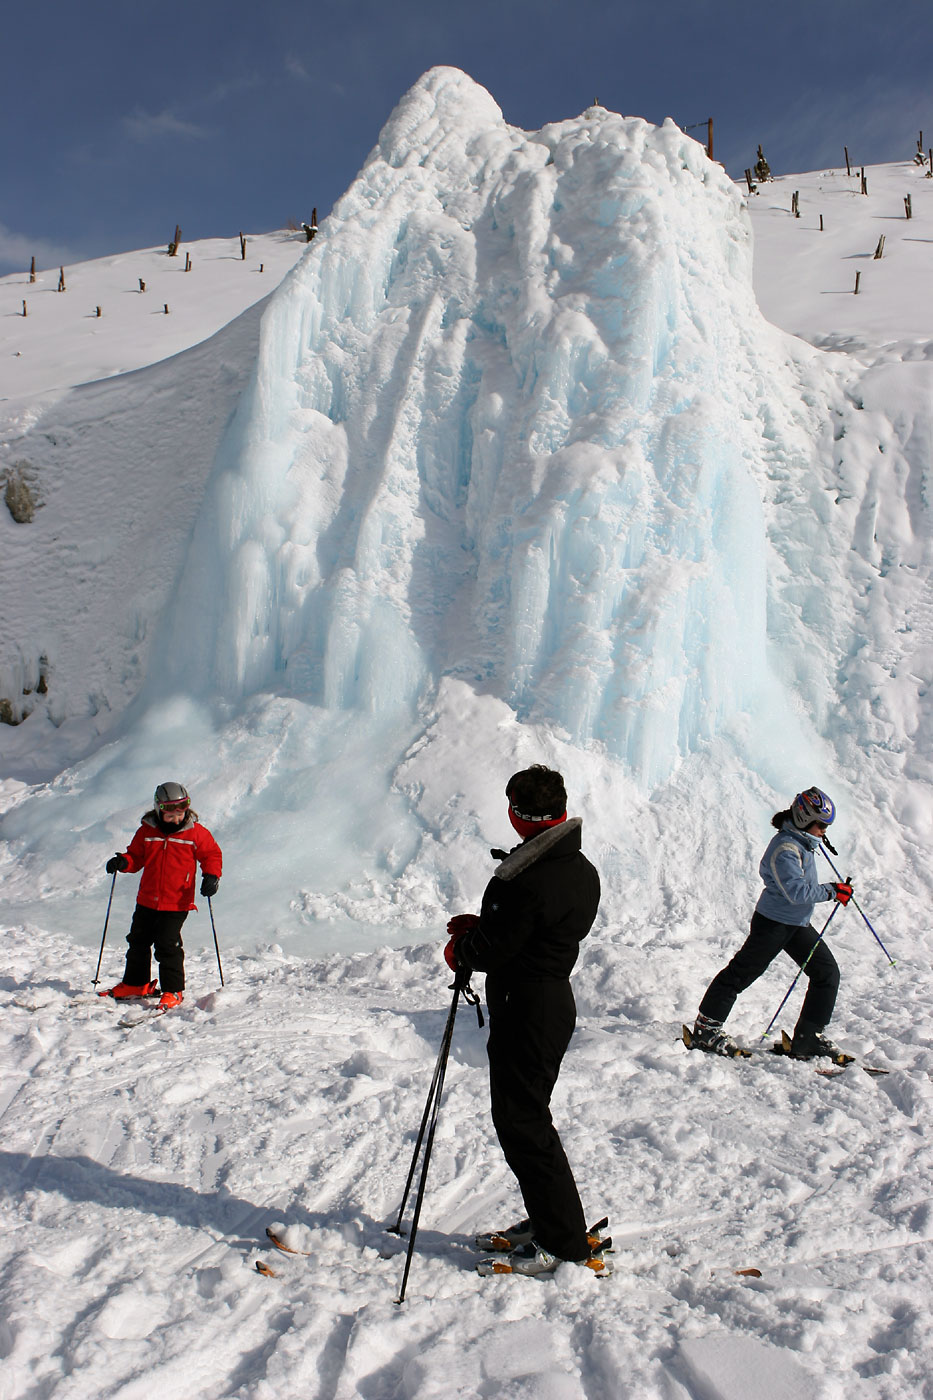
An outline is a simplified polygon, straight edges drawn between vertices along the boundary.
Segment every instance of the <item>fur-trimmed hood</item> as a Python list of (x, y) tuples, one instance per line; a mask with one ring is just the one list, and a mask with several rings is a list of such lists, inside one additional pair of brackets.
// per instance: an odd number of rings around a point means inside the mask
[[(509, 881), (528, 868), (568, 836), (582, 831), (582, 818), (573, 817), (555, 826), (547, 828), (538, 835), (524, 842), (509, 853), (496, 871), (494, 878), (505, 881)], [(574, 848), (579, 849), (579, 837)]]

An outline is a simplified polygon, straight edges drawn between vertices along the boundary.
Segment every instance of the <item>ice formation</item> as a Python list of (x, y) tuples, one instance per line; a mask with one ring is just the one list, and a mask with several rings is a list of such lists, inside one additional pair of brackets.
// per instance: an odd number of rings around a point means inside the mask
[(649, 787), (668, 776), (677, 759), (774, 689), (767, 658), (766, 565), (769, 547), (762, 497), (775, 435), (808, 466), (807, 421), (774, 424), (773, 399), (794, 400), (794, 367), (753, 301), (748, 218), (732, 182), (670, 121), (660, 128), (598, 108), (530, 134), (508, 127), (489, 95), (459, 71), (440, 68), (425, 75), (394, 112), (370, 158), (266, 313), (256, 383), (226, 444), (192, 554), (197, 569), (180, 594), (202, 625), (170, 628), (177, 677), (232, 698), (276, 689), (333, 709), (409, 707), (447, 675), (502, 698), (521, 719), (555, 725), (577, 745), (601, 742)]

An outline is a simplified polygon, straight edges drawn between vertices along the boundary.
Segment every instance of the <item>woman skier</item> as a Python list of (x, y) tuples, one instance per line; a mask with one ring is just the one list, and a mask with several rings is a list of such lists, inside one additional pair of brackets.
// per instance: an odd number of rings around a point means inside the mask
[(716, 975), (703, 996), (692, 1033), (684, 1031), (690, 1047), (731, 1057), (743, 1053), (722, 1027), (738, 996), (761, 976), (781, 950), (802, 967), (806, 964), (808, 989), (793, 1036), (791, 1054), (802, 1059), (822, 1055), (836, 1060), (843, 1054), (823, 1033), (833, 1013), (839, 982), (839, 969), (834, 957), (810, 922), (815, 904), (833, 899), (845, 906), (853, 894), (850, 883), (819, 883), (814, 853), (835, 815), (834, 802), (820, 789), (812, 787), (798, 794), (789, 809), (775, 813), (771, 824), (778, 830), (765, 851), (758, 870), (765, 885), (752, 916), (749, 937), (724, 969)]
[(200, 894), (208, 898), (216, 893), (222, 871), (222, 851), (208, 829), (199, 824), (197, 814), (191, 810), (188, 793), (180, 783), (166, 781), (155, 789), (153, 809), (142, 817), (141, 824), (124, 854), (116, 854), (105, 864), (107, 873), (142, 871), (135, 911), (127, 938), (128, 947), (123, 978), (115, 987), (98, 994), (122, 999), (152, 995), (159, 989), (150, 979), (152, 949), (159, 964), (160, 1006), (169, 1009), (182, 1003), (185, 984), (184, 957), (181, 930), (189, 911), (194, 909), (194, 887), (197, 864), (202, 870)]

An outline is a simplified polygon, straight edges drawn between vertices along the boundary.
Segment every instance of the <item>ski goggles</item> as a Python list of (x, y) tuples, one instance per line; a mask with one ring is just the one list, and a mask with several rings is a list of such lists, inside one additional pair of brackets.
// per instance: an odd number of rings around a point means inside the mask
[(159, 811), (165, 813), (180, 813), (186, 811), (189, 805), (188, 799), (177, 799), (170, 801), (162, 802), (158, 803)]

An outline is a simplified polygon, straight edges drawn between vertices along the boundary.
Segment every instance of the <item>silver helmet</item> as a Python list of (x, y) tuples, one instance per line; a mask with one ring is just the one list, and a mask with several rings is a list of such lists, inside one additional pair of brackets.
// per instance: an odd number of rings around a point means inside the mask
[(187, 809), (190, 804), (189, 795), (184, 786), (176, 782), (166, 782), (158, 785), (154, 795), (154, 804), (157, 811)]

